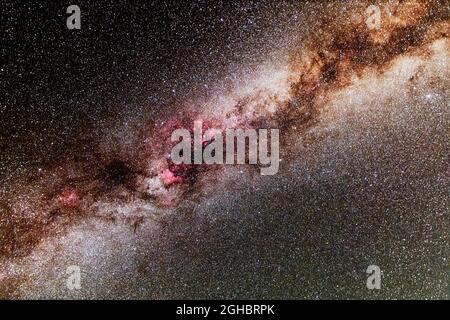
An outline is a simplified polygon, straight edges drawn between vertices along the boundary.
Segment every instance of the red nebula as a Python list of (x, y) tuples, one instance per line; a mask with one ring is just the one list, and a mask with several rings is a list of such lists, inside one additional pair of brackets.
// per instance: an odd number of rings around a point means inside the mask
[(74, 207), (78, 206), (80, 202), (80, 198), (75, 189), (71, 188), (65, 188), (58, 198), (59, 203), (67, 207)]

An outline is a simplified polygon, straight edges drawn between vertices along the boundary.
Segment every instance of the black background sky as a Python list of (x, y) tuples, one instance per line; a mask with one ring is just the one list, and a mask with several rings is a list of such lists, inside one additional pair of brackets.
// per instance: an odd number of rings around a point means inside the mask
[[(1, 48), (0, 107), (0, 146), (2, 161), (1, 173), (8, 169), (10, 163), (19, 164), (33, 162), (38, 163), (64, 152), (70, 144), (76, 144), (80, 138), (79, 132), (100, 125), (105, 119), (118, 118), (117, 114), (127, 109), (131, 112), (163, 112), (167, 106), (186, 96), (208, 94), (208, 83), (213, 79), (219, 78), (231, 65), (244, 62), (249, 66), (262, 47), (267, 45), (260, 36), (269, 29), (276, 34), (276, 25), (270, 25), (263, 15), (278, 4), (270, 1), (192, 1), (188, 2), (170, 1), (143, 1), (139, 3), (124, 1), (79, 1), (2, 2), (1, 24), (2, 42)], [(81, 30), (68, 30), (66, 26), (66, 8), (72, 4), (80, 5), (82, 25)]]

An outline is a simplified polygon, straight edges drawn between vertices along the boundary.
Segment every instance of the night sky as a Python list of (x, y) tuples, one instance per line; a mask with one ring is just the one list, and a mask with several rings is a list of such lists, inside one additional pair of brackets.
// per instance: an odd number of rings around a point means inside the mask
[[(375, 2), (381, 10), (380, 28), (370, 28), (366, 22), (370, 1), (140, 1), (79, 1), (2, 1), (0, 15), (0, 298), (72, 298), (197, 299), (201, 298), (272, 299), (442, 299), (448, 297), (449, 209), (449, 38), (450, 8), (447, 0)], [(274, 176), (261, 176), (257, 165), (214, 165), (174, 166), (167, 157), (171, 147), (170, 134), (177, 128), (190, 126), (199, 119), (213, 128), (276, 128), (280, 130), (280, 171)], [(366, 267), (377, 264), (383, 272), (381, 290), (368, 290)], [(81, 8), (81, 30), (68, 30), (66, 8), (74, 3)], [(82, 274), (81, 289), (72, 291), (66, 286), (67, 266), (79, 266)]]

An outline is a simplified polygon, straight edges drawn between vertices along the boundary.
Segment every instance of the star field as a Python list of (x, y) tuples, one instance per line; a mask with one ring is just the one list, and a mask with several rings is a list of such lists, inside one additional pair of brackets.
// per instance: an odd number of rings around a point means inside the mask
[[(444, 1), (379, 2), (381, 27), (372, 29), (366, 23), (369, 1), (196, 1), (159, 1), (130, 4), (124, 1), (81, 1), (81, 30), (67, 30), (65, 8), (73, 3), (2, 3), (2, 60), (0, 70), (0, 298), (263, 299), (445, 299), (448, 294), (448, 160), (450, 119), (449, 112), (449, 5)], [(174, 129), (189, 126), (198, 118), (211, 128), (280, 128), (280, 171), (274, 176), (261, 176), (257, 165), (210, 165), (175, 166), (168, 157), (172, 144), (169, 137)], [(383, 273), (381, 290), (368, 290), (366, 268), (371, 265), (378, 265)], [(80, 291), (66, 288), (66, 268), (79, 265), (83, 279)]]

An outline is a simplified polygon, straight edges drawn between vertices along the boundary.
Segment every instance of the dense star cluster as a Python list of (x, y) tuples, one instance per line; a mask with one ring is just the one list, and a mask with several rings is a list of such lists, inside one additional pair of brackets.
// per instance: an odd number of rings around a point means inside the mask
[[(69, 30), (66, 25), (68, 1), (58, 3), (2, 2), (1, 20), (0, 115), (0, 298), (143, 298), (166, 299), (197, 298), (304, 298), (308, 299), (367, 298), (445, 298), (448, 293), (448, 155), (450, 136), (449, 89), (450, 9), (448, 1), (326, 1), (149, 1), (133, 4), (122, 1), (80, 1), (81, 30)], [(170, 157), (172, 131), (182, 128), (191, 130), (195, 121), (202, 121), (203, 129), (280, 129), (280, 168), (274, 176), (260, 176), (258, 165), (175, 164)], [(383, 276), (381, 290), (368, 290), (366, 269), (373, 264), (380, 267)], [(81, 287), (74, 290), (67, 286), (68, 266), (81, 269)], [(201, 141), (205, 148), (212, 140)]]

